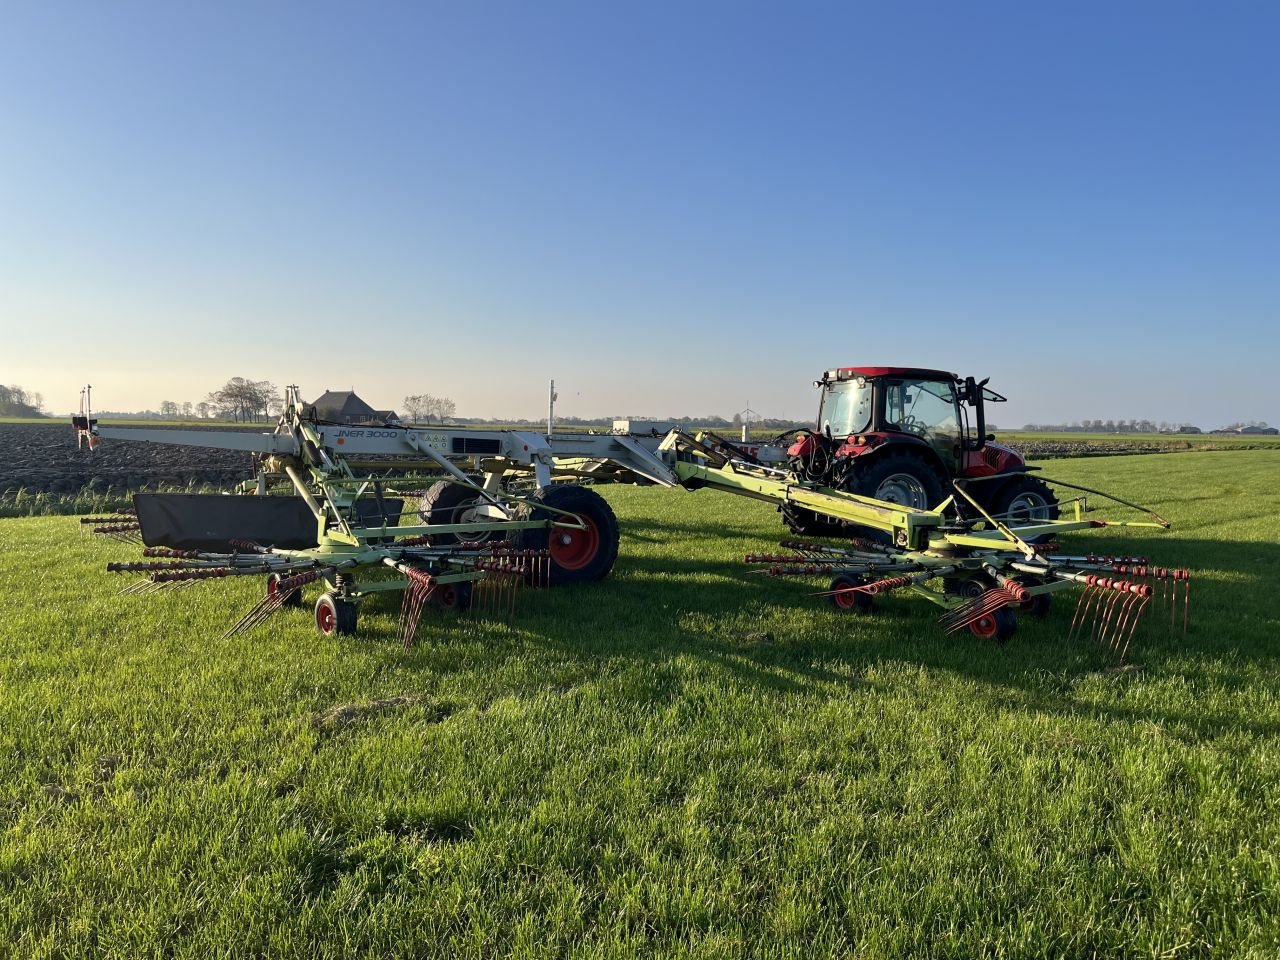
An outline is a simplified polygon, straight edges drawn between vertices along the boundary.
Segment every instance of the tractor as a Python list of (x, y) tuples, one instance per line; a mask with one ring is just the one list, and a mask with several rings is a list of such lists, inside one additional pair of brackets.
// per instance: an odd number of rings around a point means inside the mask
[[(1032, 476), (1023, 456), (986, 433), (985, 402), (1005, 402), (1005, 398), (972, 377), (962, 378), (944, 371), (908, 367), (844, 367), (826, 371), (814, 385), (822, 390), (816, 429), (798, 431), (787, 451), (789, 468), (802, 480), (854, 494), (924, 510), (936, 508), (950, 495), (953, 479), (994, 478), (972, 485), (971, 495), (989, 513), (1011, 526), (1059, 518), (1058, 499), (1044, 482)], [(791, 531), (807, 536), (866, 532), (792, 504), (782, 506), (783, 520)]]

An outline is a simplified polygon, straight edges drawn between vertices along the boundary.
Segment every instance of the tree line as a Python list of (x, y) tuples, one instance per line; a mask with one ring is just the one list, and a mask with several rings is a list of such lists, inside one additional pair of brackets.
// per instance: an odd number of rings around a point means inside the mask
[(17, 385), (0, 385), (0, 416), (11, 417), (44, 417), (43, 407), (44, 403), (42, 395), (37, 392), (29, 392)]
[(1025, 424), (1021, 430), (1029, 432), (1132, 433), (1201, 433), (1199, 428), (1191, 424), (1162, 421), (1158, 423), (1148, 419), (1113, 420), (1089, 419), (1069, 423), (1049, 424)]

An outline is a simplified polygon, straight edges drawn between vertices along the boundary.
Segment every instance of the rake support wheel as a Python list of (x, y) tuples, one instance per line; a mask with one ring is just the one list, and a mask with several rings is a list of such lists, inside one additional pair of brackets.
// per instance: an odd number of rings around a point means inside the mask
[(832, 607), (839, 612), (865, 614), (872, 612), (874, 606), (872, 596), (862, 591), (855, 591), (849, 588), (865, 586), (865, 578), (844, 574), (836, 576), (830, 583), (829, 590), (842, 592), (833, 592), (828, 596)]
[(1004, 644), (1017, 630), (1017, 620), (1013, 610), (1007, 607), (1003, 607), (981, 617), (969, 624), (968, 630), (976, 637), (992, 641), (998, 644)]
[(325, 593), (318, 598), (315, 608), (315, 619), (317, 628), (324, 636), (343, 635), (355, 634), (357, 619), (357, 609), (355, 604), (332, 593)]
[[(619, 541), (619, 530), (616, 518), (607, 502), (594, 491), (578, 485), (552, 485), (538, 489), (532, 499), (537, 502), (572, 514), (581, 520), (585, 530), (564, 526), (520, 530), (518, 545), (524, 549), (547, 549), (550, 555), (552, 585), (597, 581), (608, 575), (617, 557)], [(535, 507), (530, 512), (530, 519), (540, 520), (553, 519), (561, 515)]]
[[(282, 607), (299, 608), (304, 605), (301, 588), (299, 587), (291, 591), (282, 602)], [(279, 593), (278, 584), (282, 578), (279, 573), (268, 574), (266, 592), (269, 598)]]
[(464, 611), (470, 609), (472, 601), (473, 589), (471, 581), (459, 581), (451, 583), (437, 583), (432, 592), (432, 600), (439, 609), (453, 611)]

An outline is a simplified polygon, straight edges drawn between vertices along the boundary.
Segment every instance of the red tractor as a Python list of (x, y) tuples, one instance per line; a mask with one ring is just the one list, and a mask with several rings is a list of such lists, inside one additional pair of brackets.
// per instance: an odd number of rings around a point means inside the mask
[[(991, 514), (1013, 525), (1058, 518), (1058, 501), (1046, 483), (1030, 475), (1023, 456), (986, 434), (984, 402), (1002, 402), (1006, 399), (970, 377), (963, 379), (944, 371), (904, 367), (847, 367), (826, 371), (815, 384), (822, 390), (816, 430), (801, 430), (788, 450), (789, 467), (802, 479), (865, 496), (921, 509), (933, 509), (950, 495), (952, 478), (977, 478), (1006, 474), (1010, 476), (970, 485), (966, 490)], [(842, 532), (841, 523), (789, 505), (783, 508), (784, 521), (792, 531), (804, 535), (828, 535)], [(975, 513), (967, 502), (957, 509)]]

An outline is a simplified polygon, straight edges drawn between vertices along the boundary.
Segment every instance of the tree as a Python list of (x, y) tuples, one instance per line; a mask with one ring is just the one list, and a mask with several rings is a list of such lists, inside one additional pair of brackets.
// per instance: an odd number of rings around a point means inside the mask
[(208, 417), (210, 412), (211, 404), (205, 401), (201, 401), (195, 405), (195, 407), (197, 414), (200, 419), (204, 419)]
[(224, 415), (241, 422), (255, 421), (267, 416), (270, 403), (276, 396), (278, 392), (274, 384), (268, 381), (254, 381), (239, 377), (234, 377), (217, 390), (209, 394), (207, 400)]
[(29, 394), (22, 388), (16, 385), (0, 386), (0, 416), (27, 417), (40, 417), (44, 415), (39, 408), (44, 403), (40, 394)]
[(160, 406), (160, 412), (162, 417), (170, 419), (176, 419), (179, 413), (179, 406), (176, 402), (169, 400), (164, 400)]
[(408, 395), (403, 398), (403, 406), (410, 421), (415, 422), (425, 420), (429, 421), (434, 416), (441, 422), (455, 414), (456, 410), (456, 405), (454, 401), (445, 397), (438, 397), (428, 394)]
[(181, 406), (182, 414), (184, 418), (191, 419), (193, 412), (193, 403), (190, 401), (184, 401)]

